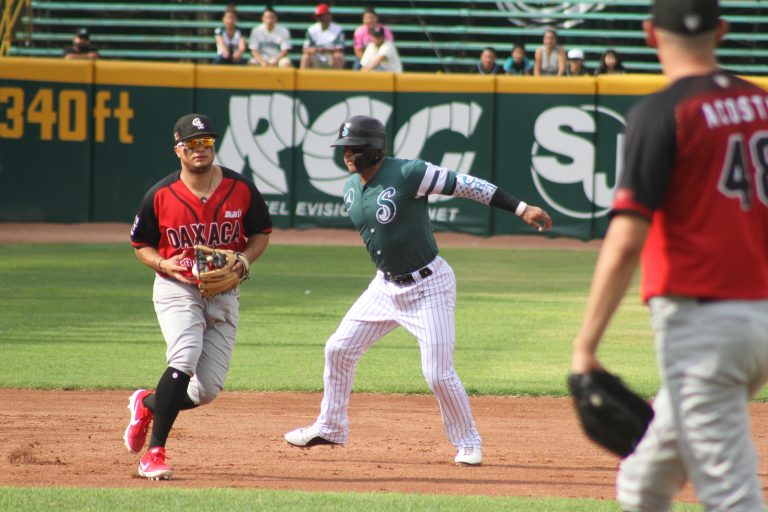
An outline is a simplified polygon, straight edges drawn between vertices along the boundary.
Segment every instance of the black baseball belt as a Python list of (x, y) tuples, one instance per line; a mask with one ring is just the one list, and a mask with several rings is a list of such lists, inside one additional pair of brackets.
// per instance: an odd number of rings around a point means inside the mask
[(415, 279), (414, 274), (418, 274), (422, 279), (426, 278), (432, 275), (433, 271), (427, 266), (411, 273), (404, 274), (398, 275), (392, 275), (385, 272), (383, 275), (384, 279), (397, 285), (402, 286), (414, 283), (416, 282), (416, 277)]

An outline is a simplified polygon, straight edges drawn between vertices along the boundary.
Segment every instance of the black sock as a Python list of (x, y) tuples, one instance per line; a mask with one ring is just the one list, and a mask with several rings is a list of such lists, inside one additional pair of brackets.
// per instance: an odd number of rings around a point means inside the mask
[[(148, 408), (150, 411), (154, 412), (156, 407), (155, 402), (155, 393), (146, 396), (142, 402), (144, 406)], [(184, 400), (181, 406), (180, 410), (187, 410), (195, 408), (200, 405), (196, 403), (186, 394)]]
[(154, 415), (153, 424), (149, 447), (165, 446), (169, 433), (185, 399), (190, 376), (172, 367), (168, 367), (159, 380), (154, 397)]

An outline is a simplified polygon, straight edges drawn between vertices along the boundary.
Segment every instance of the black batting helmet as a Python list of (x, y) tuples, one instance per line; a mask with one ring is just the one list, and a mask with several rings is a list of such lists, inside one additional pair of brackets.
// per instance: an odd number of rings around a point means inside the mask
[(330, 146), (362, 146), (362, 152), (357, 154), (354, 159), (354, 164), (358, 171), (364, 171), (383, 159), (387, 149), (385, 126), (378, 120), (369, 116), (358, 115), (350, 118), (339, 127), (339, 138)]
[(338, 139), (330, 147), (341, 146), (366, 146), (386, 152), (386, 134), (384, 125), (378, 120), (369, 116), (358, 115), (350, 118), (340, 126)]

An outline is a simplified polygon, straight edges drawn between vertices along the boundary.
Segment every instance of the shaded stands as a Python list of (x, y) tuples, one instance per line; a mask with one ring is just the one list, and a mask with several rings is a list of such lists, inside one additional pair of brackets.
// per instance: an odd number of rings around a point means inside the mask
[[(495, 47), (501, 61), (508, 56), (515, 42), (525, 43), (530, 57), (540, 43), (544, 27), (556, 27), (564, 47), (583, 49), (588, 67), (595, 69), (604, 50), (610, 48), (617, 50), (629, 70), (637, 72), (659, 72), (659, 65), (651, 49), (645, 46), (640, 24), (649, 11), (649, 0), (578, 0), (563, 4), (525, 0), (517, 1), (423, 1), (379, 0), (374, 3), (382, 21), (392, 27), (406, 71), (462, 72), (477, 61), (480, 51), (487, 46)], [(23, 16), (17, 25), (11, 55), (56, 56), (68, 45), (77, 27), (88, 26), (103, 58), (211, 62), (215, 54), (213, 29), (219, 25), (225, 3), (146, 1), (133, 3), (119, 2), (32, 0), (32, 18)], [(721, 3), (732, 30), (718, 54), (725, 67), (737, 73), (756, 75), (768, 74), (768, 0), (730, 0)], [(316, 2), (298, 0), (289, 4), (273, 3), (282, 24), (290, 29), (294, 47), (290, 57), (298, 64), (305, 29), (308, 25)], [(353, 31), (360, 23), (363, 3), (339, 1), (332, 4), (334, 20), (342, 26), (348, 41), (347, 68), (353, 60), (351, 45)], [(258, 22), (264, 3), (238, 3), (240, 26), (247, 36)]]

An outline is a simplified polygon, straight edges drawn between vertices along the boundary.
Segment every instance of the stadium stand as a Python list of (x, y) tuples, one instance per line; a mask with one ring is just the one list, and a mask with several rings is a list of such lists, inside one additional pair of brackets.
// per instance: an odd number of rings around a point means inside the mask
[[(544, 28), (555, 27), (564, 47), (584, 50), (587, 66), (595, 70), (602, 53), (608, 48), (616, 49), (630, 72), (659, 72), (659, 65), (652, 50), (645, 46), (640, 24), (647, 16), (650, 0), (577, 0), (569, 2), (511, 1), (480, 0), (470, 1), (449, 0), (433, 1), (377, 0), (374, 4), (382, 22), (392, 27), (406, 71), (463, 72), (475, 61), (483, 47), (494, 46), (502, 63), (516, 42), (525, 43), (530, 57), (540, 44)], [(168, 60), (204, 63), (211, 62), (215, 54), (213, 30), (218, 25), (226, 2), (145, 1), (133, 3), (128, 2), (32, 0), (30, 9), (23, 14), (16, 25), (10, 55), (58, 56), (78, 27), (88, 27), (102, 58)], [(725, 68), (738, 73), (753, 75), (768, 75), (768, 3), (764, 0), (730, 0), (721, 2), (725, 18), (731, 23), (731, 32), (717, 53)], [(305, 29), (311, 23), (315, 2), (297, 0), (284, 4), (276, 1), (271, 4), (280, 15), (280, 23), (290, 29), (294, 48), (289, 56), (298, 64)], [(331, 3), (334, 20), (342, 26), (348, 39), (347, 68), (355, 58), (351, 49), (352, 31), (360, 24), (364, 3), (338, 0)], [(237, 4), (241, 29), (246, 34), (258, 23), (264, 3), (243, 2)]]

